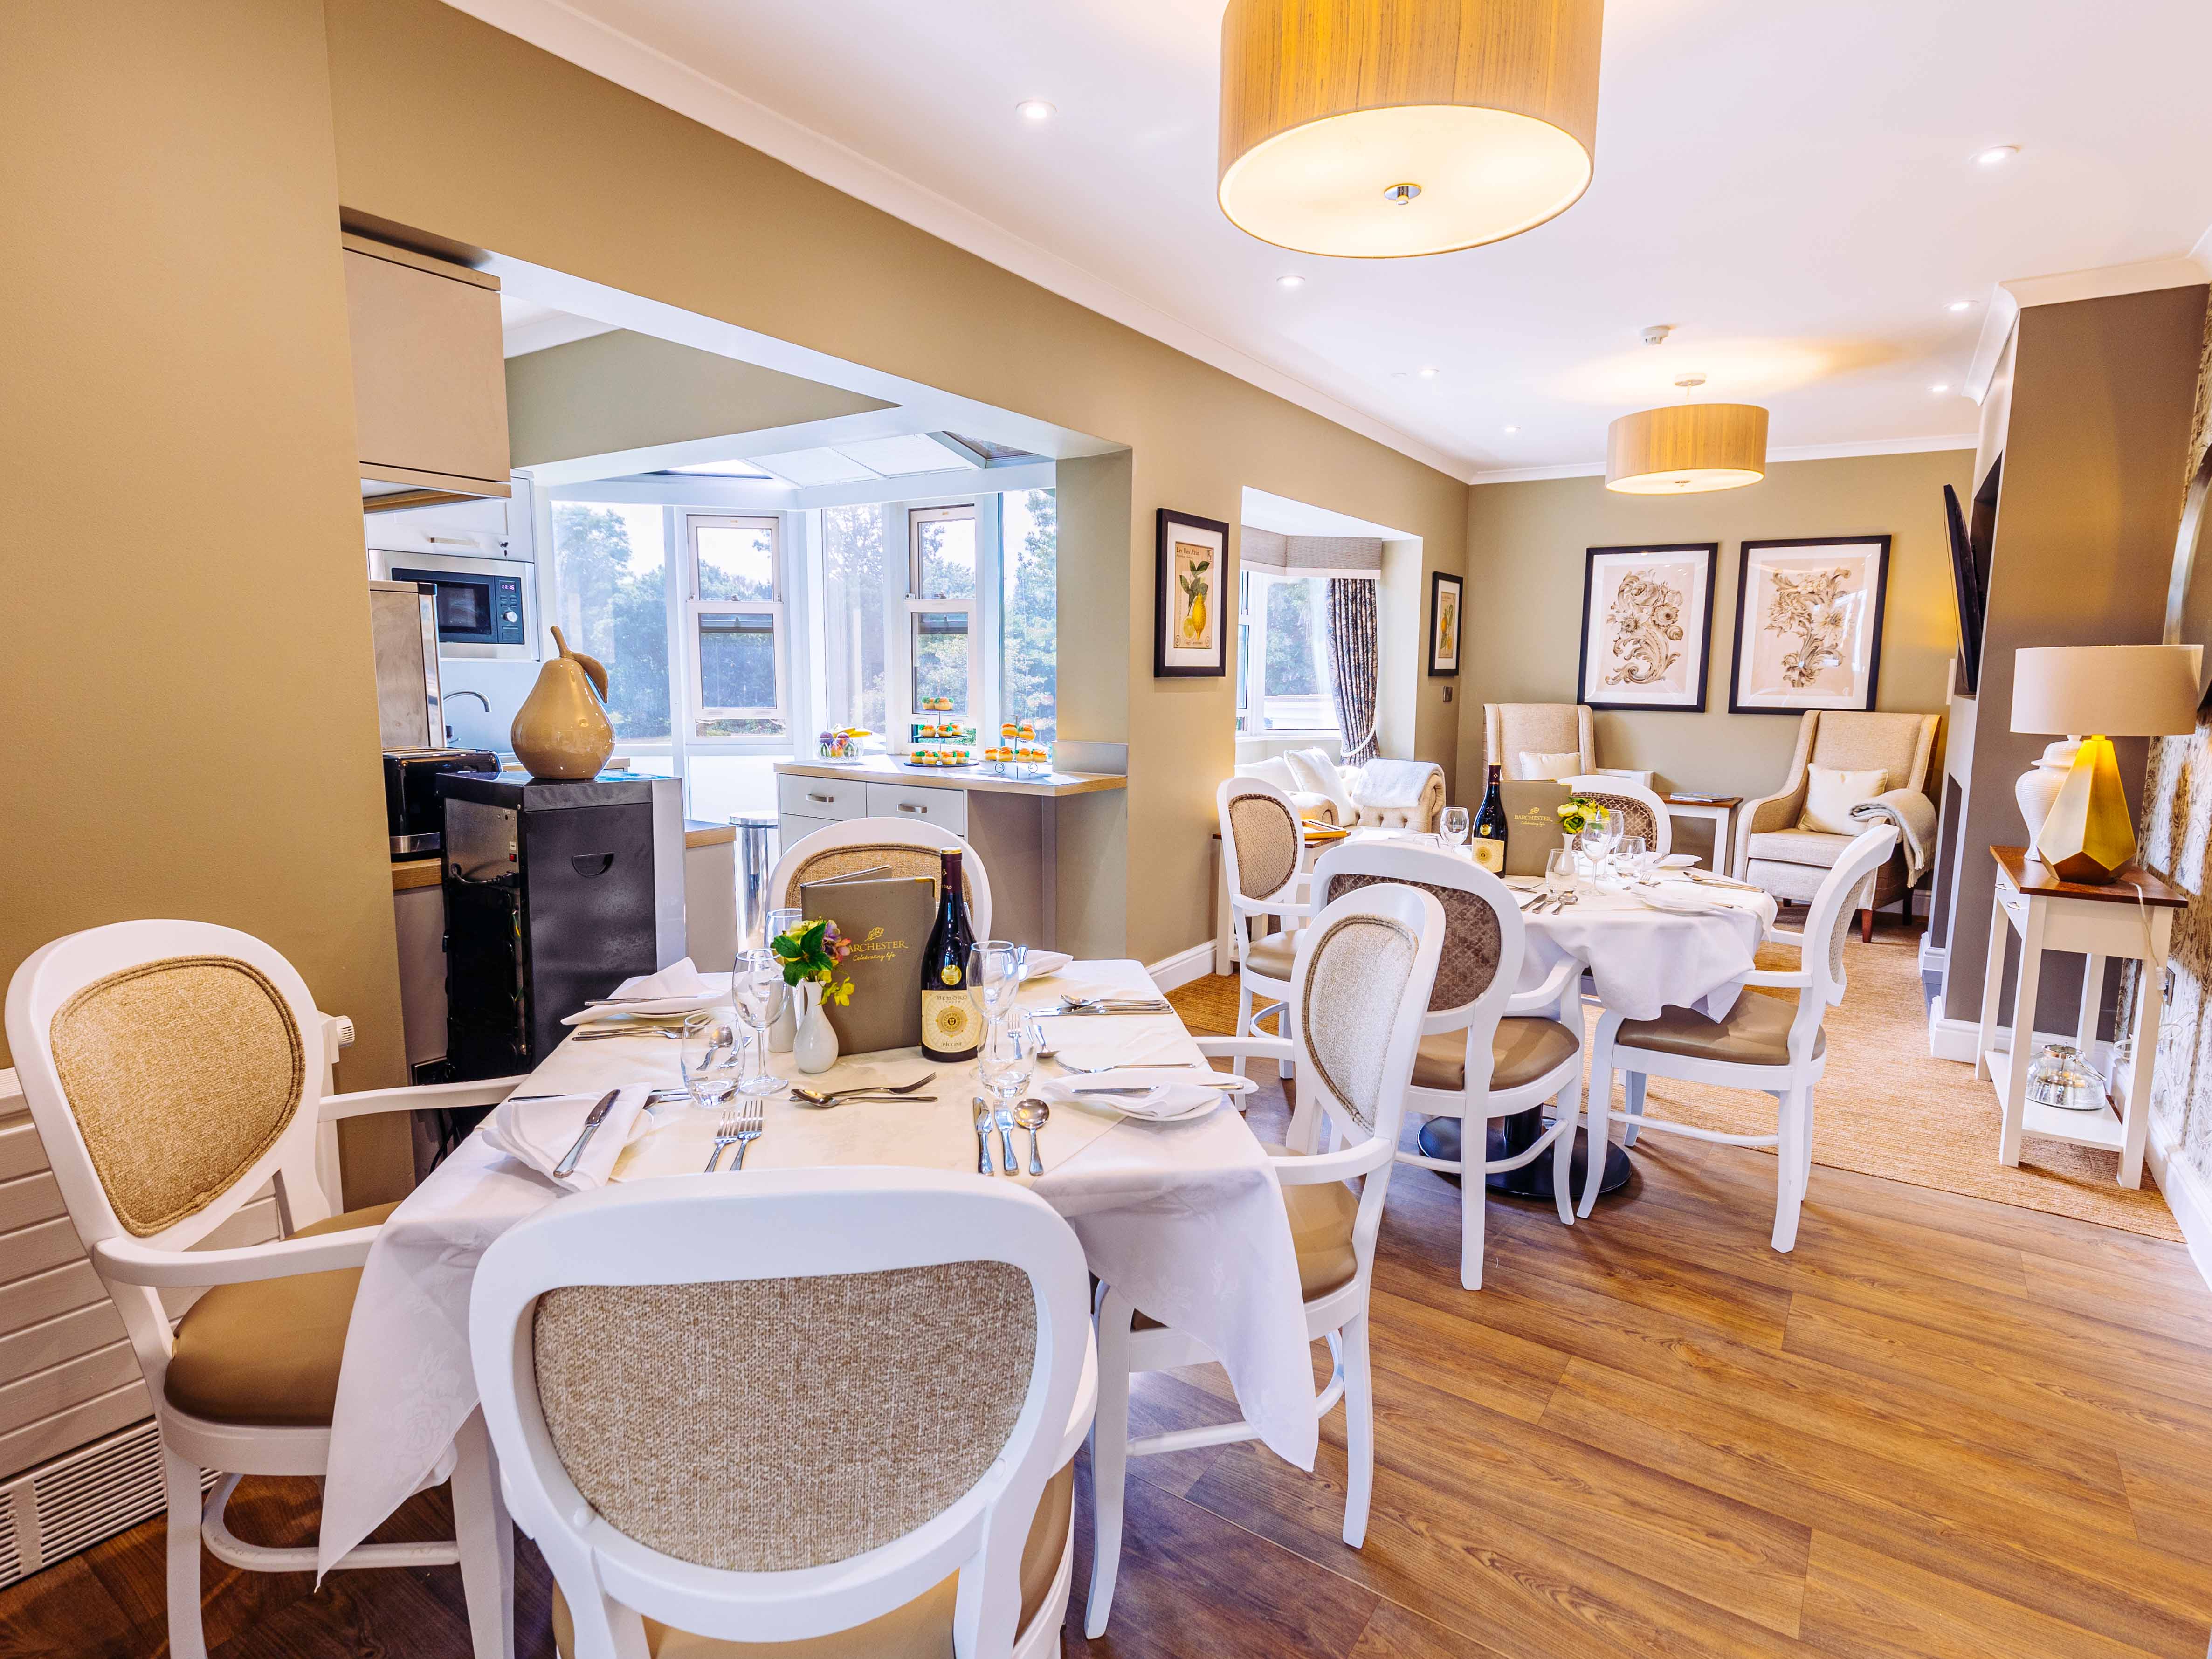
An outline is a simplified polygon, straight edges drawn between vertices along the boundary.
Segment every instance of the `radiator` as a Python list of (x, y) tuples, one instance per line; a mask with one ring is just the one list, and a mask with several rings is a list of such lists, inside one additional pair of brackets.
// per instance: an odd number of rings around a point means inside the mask
[[(0, 1587), (3, 1587), (165, 1511), (161, 1443), (155, 1423), (149, 1419), (19, 1474), (0, 1488)], [(216, 1474), (203, 1471), (202, 1492), (212, 1487)]]

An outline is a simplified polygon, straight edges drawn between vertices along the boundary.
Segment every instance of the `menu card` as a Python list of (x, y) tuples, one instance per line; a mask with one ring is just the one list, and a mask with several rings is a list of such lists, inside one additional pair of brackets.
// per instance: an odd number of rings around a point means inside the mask
[(841, 1054), (848, 1055), (919, 1046), (921, 1040), (921, 957), (927, 944), (938, 908), (938, 884), (932, 877), (830, 878), (801, 884), (801, 914), (807, 921), (827, 918), (853, 946), (840, 972), (852, 981), (853, 992), (846, 1006), (826, 1003), (823, 1009), (837, 1037)]
[(1548, 780), (1500, 781), (1500, 801), (1507, 820), (1505, 874), (1515, 876), (1542, 876), (1549, 852), (1565, 843), (1565, 835), (1557, 809), (1569, 799), (1570, 793), (1564, 784)]

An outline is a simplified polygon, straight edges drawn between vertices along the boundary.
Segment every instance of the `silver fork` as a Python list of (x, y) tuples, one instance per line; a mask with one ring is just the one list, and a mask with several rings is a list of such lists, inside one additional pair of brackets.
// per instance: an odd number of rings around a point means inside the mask
[(739, 1110), (726, 1109), (720, 1115), (711, 1152), (703, 1172), (714, 1172), (725, 1148), (737, 1139), (741, 1116)]
[(749, 1097), (741, 1103), (740, 1123), (735, 1136), (738, 1150), (734, 1170), (742, 1170), (747, 1149), (751, 1142), (763, 1133), (764, 1126), (764, 1099), (761, 1097)]

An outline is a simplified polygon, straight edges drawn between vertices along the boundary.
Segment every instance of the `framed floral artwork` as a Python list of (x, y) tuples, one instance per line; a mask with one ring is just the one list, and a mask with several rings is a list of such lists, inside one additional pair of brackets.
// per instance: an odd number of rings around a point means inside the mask
[(1431, 677), (1455, 677), (1460, 672), (1463, 585), (1462, 578), (1438, 571), (1431, 573), (1431, 641), (1427, 673)]
[(1744, 542), (1741, 550), (1729, 712), (1795, 714), (1809, 709), (1871, 710), (1877, 693), (1885, 589), (1892, 538), (1881, 535)]
[(1224, 523), (1162, 508), (1158, 511), (1156, 587), (1155, 678), (1224, 676), (1226, 665), (1222, 610), (1224, 592), (1234, 607), (1234, 590), (1226, 588), (1228, 526)]
[(1595, 709), (1705, 709), (1718, 543), (1588, 549), (1583, 601), (1578, 701)]

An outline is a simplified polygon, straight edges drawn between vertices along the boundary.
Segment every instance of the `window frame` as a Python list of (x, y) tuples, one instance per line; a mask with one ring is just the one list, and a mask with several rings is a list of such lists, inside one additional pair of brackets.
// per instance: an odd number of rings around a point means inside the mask
[[(791, 652), (787, 603), (786, 538), (782, 515), (775, 514), (738, 514), (683, 509), (684, 580), (682, 611), (687, 679), (683, 688), (684, 745), (724, 743), (796, 743), (791, 692)], [(728, 708), (705, 703), (699, 618), (711, 615), (768, 615), (772, 620), (776, 702), (773, 707)], [(766, 529), (771, 546), (771, 599), (763, 601), (701, 599), (699, 529), (716, 526)], [(784, 727), (782, 733), (701, 734), (696, 728), (702, 722), (728, 720), (775, 720)]]
[(1324, 683), (1322, 702), (1330, 712), (1329, 724), (1322, 726), (1270, 727), (1267, 722), (1266, 674), (1267, 635), (1266, 584), (1334, 578), (1376, 581), (1378, 604), (1381, 598), (1380, 571), (1322, 568), (1282, 571), (1244, 566), (1238, 571), (1239, 702), (1234, 713), (1236, 736), (1243, 740), (1310, 739), (1342, 740), (1345, 735), (1336, 717), (1324, 635), (1316, 667)]
[[(898, 712), (885, 741), (892, 753), (911, 752), (911, 724), (915, 719), (915, 617), (924, 614), (959, 614), (965, 617), (969, 650), (966, 714), (957, 716), (976, 728), (975, 747), (982, 747), (994, 711), (997, 674), (988, 641), (995, 629), (997, 605), (986, 602), (1000, 575), (995, 545), (987, 545), (987, 527), (995, 527), (1000, 515), (981, 512), (981, 495), (961, 501), (904, 506), (907, 545), (906, 580), (895, 641)], [(975, 574), (972, 592), (966, 600), (921, 597), (921, 532), (927, 524), (964, 520), (971, 524), (975, 549)]]

